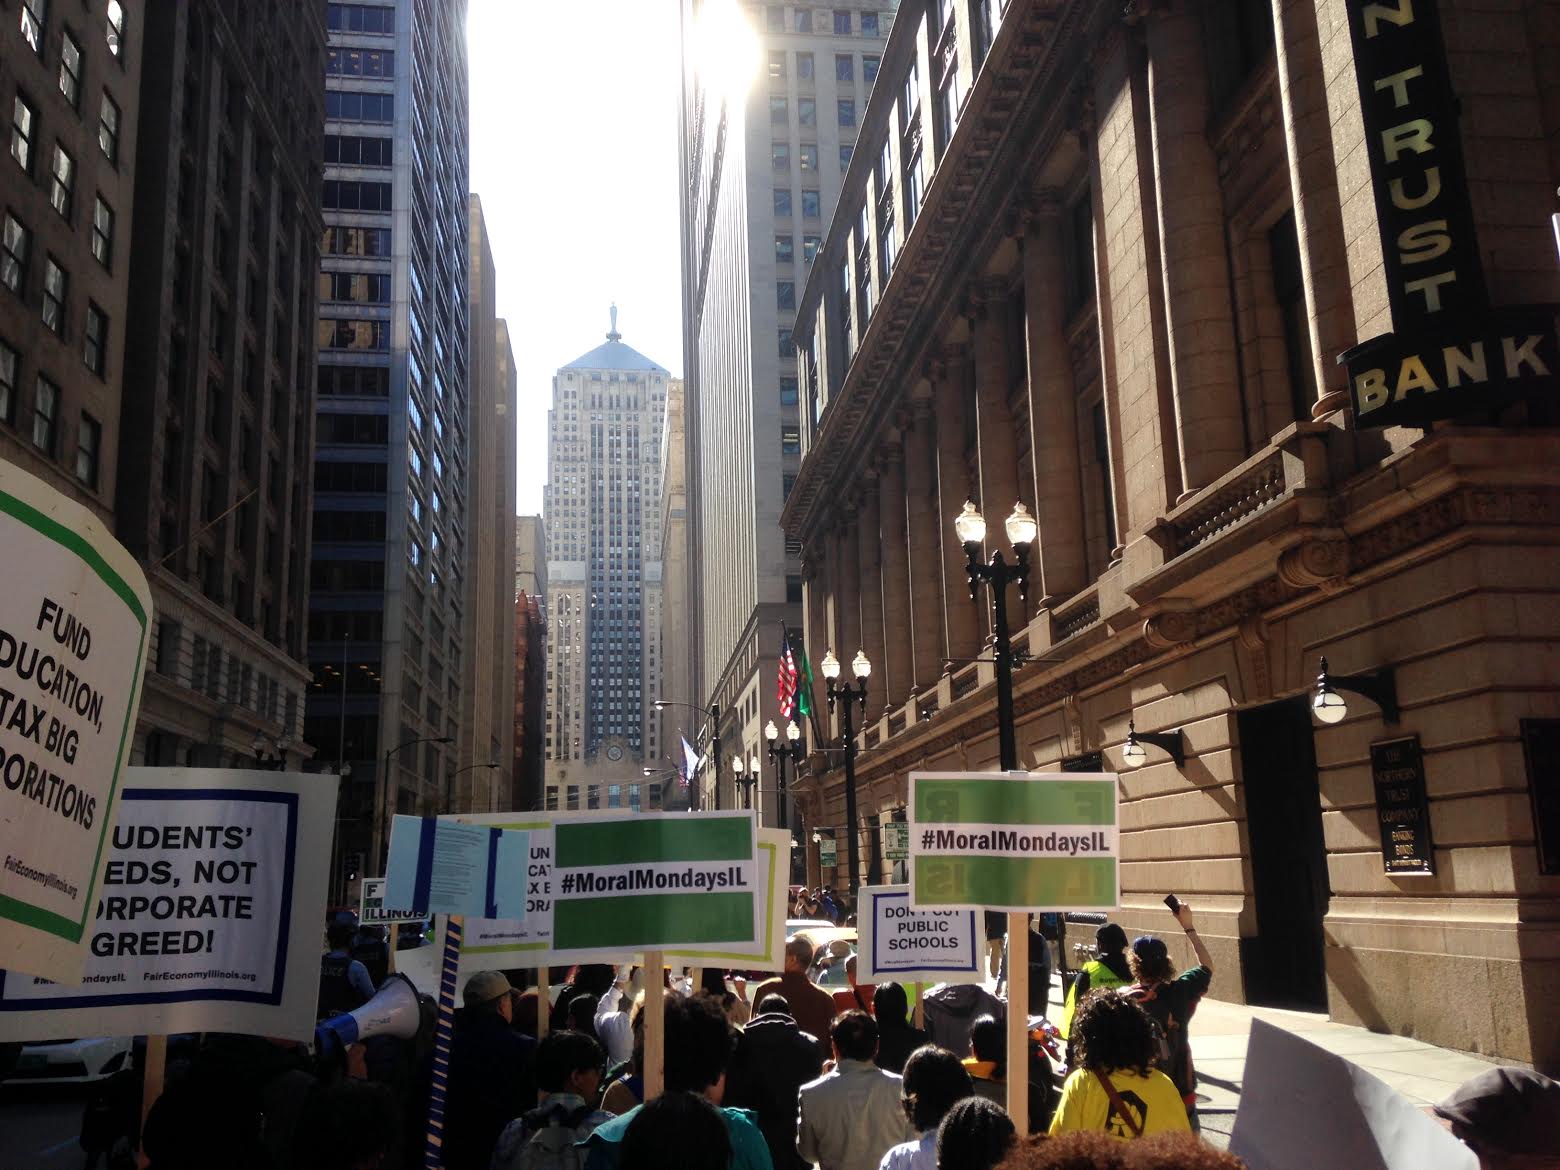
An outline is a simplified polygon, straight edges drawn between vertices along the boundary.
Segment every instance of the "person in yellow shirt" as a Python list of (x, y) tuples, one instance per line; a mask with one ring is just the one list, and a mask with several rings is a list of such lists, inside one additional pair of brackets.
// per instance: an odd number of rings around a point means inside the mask
[(1157, 1045), (1149, 1015), (1133, 1000), (1111, 989), (1090, 993), (1078, 1008), (1072, 1024), (1076, 1066), (1065, 1082), (1048, 1133), (1093, 1130), (1128, 1139), (1156, 1133), (1191, 1130), (1186, 1109), (1171, 1078), (1151, 1067)]

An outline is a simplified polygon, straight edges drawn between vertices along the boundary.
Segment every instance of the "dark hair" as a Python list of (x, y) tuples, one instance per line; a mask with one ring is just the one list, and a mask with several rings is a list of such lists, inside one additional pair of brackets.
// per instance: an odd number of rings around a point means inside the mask
[(348, 924), (339, 922), (332, 922), (327, 927), (327, 939), (330, 949), (341, 949), (350, 945), (355, 933), (353, 927)]
[(1156, 1045), (1151, 1018), (1135, 1000), (1112, 989), (1092, 991), (1077, 1008), (1071, 1031), (1075, 1047), (1076, 1067), (1101, 1071), (1130, 1070), (1146, 1077), (1154, 1060)]
[(1135, 945), (1126, 952), (1130, 973), (1135, 981), (1141, 983), (1167, 982), (1176, 975), (1176, 968), (1166, 949), (1146, 957), (1140, 955)]
[(936, 1146), (937, 1170), (991, 1170), (1006, 1154), (1015, 1140), (1016, 1129), (1007, 1112), (998, 1104), (984, 1097), (972, 1096), (959, 1101), (949, 1110), (939, 1128)]
[(804, 967), (810, 965), (814, 951), (813, 943), (804, 936), (796, 935), (787, 940), (785, 949), (787, 957), (794, 959)]
[(970, 1039), (975, 1060), (995, 1062), (994, 1079), (1003, 1079), (1006, 1074), (1006, 1037), (1004, 1027), (991, 1014), (983, 1014), (975, 1019), (971, 1028)]
[(720, 1080), (725, 1071), (734, 1046), (735, 1034), (719, 1005), (709, 998), (673, 996), (664, 1005), (665, 1032), (664, 1081), (667, 1090), (701, 1093)]
[(620, 1170), (663, 1170), (674, 1166), (679, 1170), (726, 1170), (732, 1159), (732, 1148), (725, 1121), (716, 1107), (698, 1093), (669, 1090), (639, 1108), (623, 1134), (618, 1162)]
[(755, 1015), (774, 1014), (791, 1015), (791, 1008), (789, 1002), (782, 994), (772, 992), (765, 995), (757, 1004), (755, 1008)]
[(547, 1034), (537, 1047), (535, 1057), (536, 1079), (538, 1087), (549, 1093), (563, 1091), (570, 1074), (593, 1069), (600, 1070), (605, 1067), (605, 1055), (600, 1045), (590, 1036), (577, 1031), (566, 1030)]
[(393, 1165), (399, 1152), (402, 1126), (399, 1106), (394, 1092), (386, 1085), (372, 1082), (343, 1079), (332, 1084), (321, 1086), (305, 1106), (294, 1148), (302, 1170), (335, 1170), (384, 1156)]
[(902, 1083), (902, 1100), (906, 1114), (917, 1130), (923, 1132), (937, 1127), (954, 1104), (973, 1094), (973, 1082), (958, 1057), (949, 1050), (928, 1043), (916, 1049), (909, 1057), (904, 1067)]
[(908, 1028), (908, 998), (903, 987), (897, 983), (888, 982), (877, 984), (873, 994), (873, 1012), (878, 1022), (881, 1032), (901, 1030)]
[(1216, 1149), (1193, 1134), (1184, 1132), (1160, 1133), (1127, 1142), (1097, 1130), (1064, 1132), (1049, 1138), (1041, 1134), (1017, 1141), (996, 1170), (1170, 1170), (1246, 1170), (1245, 1163), (1232, 1154)]
[(600, 997), (586, 993), (574, 996), (569, 1000), (567, 1016), (573, 1030), (593, 1034), (595, 1011)]
[(576, 990), (594, 995), (598, 1000), (614, 985), (616, 974), (615, 968), (609, 964), (582, 964), (577, 967), (572, 981)]
[(845, 1012), (835, 1018), (830, 1026), (830, 1039), (840, 1058), (861, 1061), (871, 1061), (876, 1052), (878, 1044), (878, 1027), (872, 1017), (864, 1011), (854, 1009)]
[(723, 969), (708, 967), (702, 969), (700, 992), (718, 998), (722, 998), (728, 993), (725, 980), (725, 973)]

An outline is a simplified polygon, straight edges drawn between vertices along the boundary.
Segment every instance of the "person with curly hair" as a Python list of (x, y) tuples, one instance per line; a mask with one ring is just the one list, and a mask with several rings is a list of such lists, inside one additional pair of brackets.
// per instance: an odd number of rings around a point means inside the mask
[(1127, 960), (1135, 983), (1128, 991), (1158, 1025), (1166, 1051), (1160, 1066), (1177, 1086), (1194, 1133), (1200, 1128), (1196, 1109), (1196, 1079), (1188, 1033), (1189, 1024), (1202, 998), (1208, 991), (1213, 973), (1213, 960), (1197, 932), (1189, 905), (1182, 901), (1174, 913), (1196, 955), (1199, 963), (1178, 975), (1163, 939), (1144, 935), (1134, 940)]
[(1162, 1133), (1136, 1141), (1121, 1141), (1102, 1133), (1075, 1132), (1049, 1138), (1036, 1136), (1020, 1140), (998, 1166), (996, 1170), (1247, 1170), (1245, 1163), (1236, 1156), (1216, 1149), (1189, 1133)]
[(962, 1099), (950, 1109), (937, 1131), (936, 1150), (936, 1170), (992, 1170), (1005, 1156), (1015, 1141), (1016, 1129), (1005, 1109), (987, 1098), (978, 1096)]
[(1079, 1007), (1074, 1019), (1073, 1037), (1077, 1067), (1067, 1078), (1048, 1132), (1052, 1134), (1081, 1130), (1100, 1131), (1118, 1138), (1136, 1138), (1162, 1132), (1190, 1130), (1190, 1124), (1178, 1090), (1168, 1076), (1152, 1067), (1158, 1046), (1151, 1019), (1133, 999), (1121, 992), (1104, 990), (1091, 993)]

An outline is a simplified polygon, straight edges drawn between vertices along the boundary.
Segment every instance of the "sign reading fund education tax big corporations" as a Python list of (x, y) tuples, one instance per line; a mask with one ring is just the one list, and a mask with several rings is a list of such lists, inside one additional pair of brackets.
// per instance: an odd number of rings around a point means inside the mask
[(29, 474), (0, 461), (0, 544), (5, 564), (0, 595), (0, 879), (0, 967), (71, 984), (81, 980), (86, 942), (97, 901), (99, 872), (106, 853), (138, 705), (152, 611), (151, 598), (141, 569), (92, 514)]
[(710, 944), (755, 944), (761, 935), (760, 917), (768, 882), (760, 880), (752, 813), (707, 813), (559, 819), (554, 827), (553, 890), (553, 946), (564, 951), (640, 952), (651, 949), (682, 949)]
[(1086, 911), (1116, 908), (1119, 896), (1119, 850), (1116, 777), (1106, 774), (986, 773), (911, 773), (910, 778), (910, 903), (914, 908), (971, 907), (1016, 911)]

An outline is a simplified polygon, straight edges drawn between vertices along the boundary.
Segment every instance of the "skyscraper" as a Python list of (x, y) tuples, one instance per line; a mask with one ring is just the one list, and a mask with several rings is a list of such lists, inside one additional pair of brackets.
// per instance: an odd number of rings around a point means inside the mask
[(549, 420), (549, 473), (544, 499), (548, 552), (548, 800), (558, 798), (563, 764), (597, 761), (639, 781), (638, 762), (661, 754), (657, 722), (648, 708), (646, 688), (659, 666), (648, 632), (658, 628), (660, 599), (660, 448), (669, 377), (665, 369), (622, 342), (614, 308), (606, 342), (557, 371)]
[(323, 202), (325, 223), (318, 330), (319, 370), (309, 641), (312, 675), (306, 735), (322, 760), (351, 767), (340, 802), (343, 856), (362, 854), (377, 869), (388, 816), (438, 811), (456, 771), (467, 654), (468, 439), (470, 428), (468, 305), (468, 92), (464, 0), (401, 0), (394, 4), (332, 4), (328, 6)]
[[(745, 89), (731, 81), (735, 36), (710, 34), (714, 22), (745, 19), (731, 4), (682, 0), (683, 58), (681, 153), (689, 590), (692, 627), (686, 648), (669, 644), (668, 653), (688, 654), (696, 704), (718, 703), (726, 758), (760, 751), (763, 723), (775, 715), (773, 693), (781, 623), (800, 626), (802, 589), (799, 549), (784, 540), (778, 517), (800, 460), (800, 424), (792, 329), (796, 299), (834, 209), (894, 9), (880, 0), (842, 0), (830, 10), (775, 4), (759, 8), (757, 75)], [(732, 781), (718, 778), (729, 795)]]

